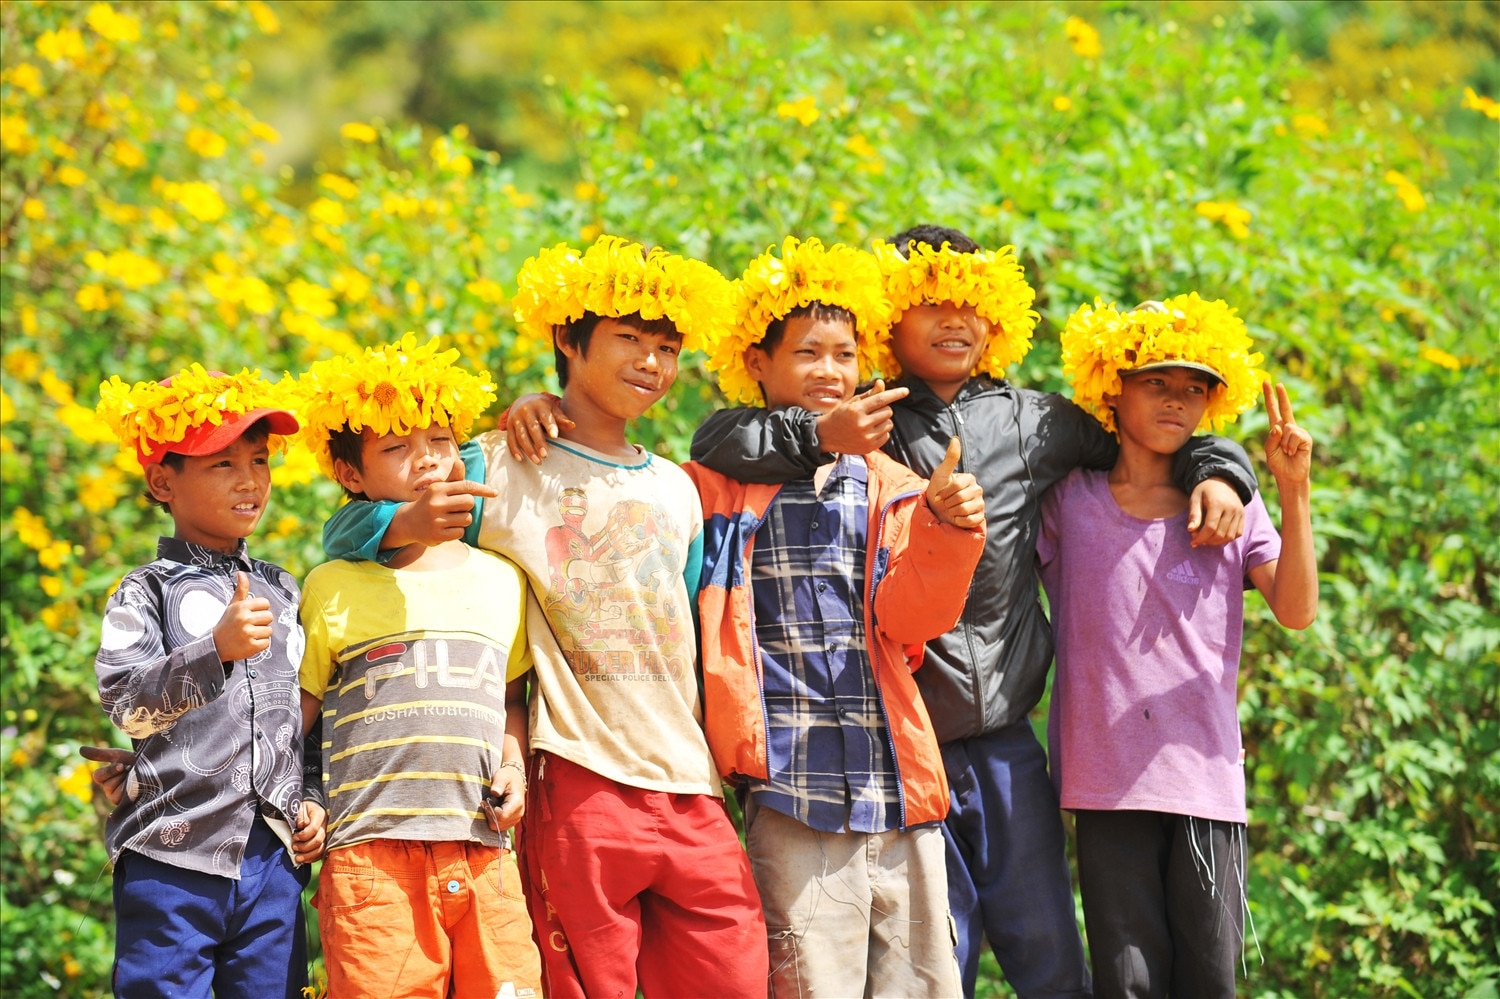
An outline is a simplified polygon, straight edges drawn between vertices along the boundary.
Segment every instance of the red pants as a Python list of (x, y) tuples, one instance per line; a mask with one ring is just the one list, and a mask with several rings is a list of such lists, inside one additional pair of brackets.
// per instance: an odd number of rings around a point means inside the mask
[(544, 992), (548, 999), (635, 999), (638, 985), (648, 999), (682, 999), (697, 996), (763, 998), (767, 992), (768, 965), (766, 928), (750, 867), (722, 802), (712, 796), (649, 791), (616, 783), (552, 754), (534, 755), (521, 852), (527, 875), (526, 895), (542, 956)]

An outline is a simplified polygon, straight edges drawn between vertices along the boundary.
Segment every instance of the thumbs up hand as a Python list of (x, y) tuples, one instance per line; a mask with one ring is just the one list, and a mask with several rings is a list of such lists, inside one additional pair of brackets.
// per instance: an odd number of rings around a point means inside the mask
[(926, 494), (927, 501), (934, 515), (942, 522), (957, 527), (969, 529), (980, 526), (984, 521), (984, 505), (982, 489), (972, 474), (956, 471), (961, 455), (961, 443), (955, 436), (950, 441), (945, 457), (931, 477)]
[(237, 581), (234, 594), (213, 631), (214, 644), (221, 660), (226, 663), (251, 657), (270, 647), (273, 620), (269, 599), (250, 596), (248, 575), (242, 571), (237, 573)]

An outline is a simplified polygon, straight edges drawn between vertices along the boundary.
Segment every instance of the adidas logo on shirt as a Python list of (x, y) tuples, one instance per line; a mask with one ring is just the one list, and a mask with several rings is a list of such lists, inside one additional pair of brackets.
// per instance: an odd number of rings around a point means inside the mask
[(1193, 585), (1199, 585), (1201, 581), (1189, 560), (1185, 560), (1167, 572), (1167, 578), (1171, 581)]

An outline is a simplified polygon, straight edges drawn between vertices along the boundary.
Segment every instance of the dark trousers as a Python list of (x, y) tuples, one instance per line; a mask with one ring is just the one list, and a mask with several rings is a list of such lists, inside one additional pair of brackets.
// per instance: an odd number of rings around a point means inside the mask
[(220, 999), (299, 999), (307, 982), (307, 952), (300, 893), (311, 875), (308, 867), (296, 868), (283, 844), (262, 820), (253, 824), (237, 880), (176, 867), (128, 850), (122, 852), (114, 873), (116, 948), (113, 985), (117, 999), (202, 998), (211, 994)]
[(1158, 812), (1078, 810), (1076, 814), (1077, 854), (1084, 911), (1096, 996), (1136, 999), (1215, 997), (1234, 999), (1236, 971), (1243, 941), (1247, 847), (1245, 825)]
[(1078, 930), (1058, 799), (1048, 773), (1045, 753), (1027, 719), (995, 732), (943, 744), (942, 753), (951, 792), (951, 809), (943, 827), (946, 844), (950, 907), (957, 931), (956, 950), (966, 997), (975, 995), (979, 955), (987, 938), (1008, 983), (1022, 999), (1089, 996), (1089, 974)]

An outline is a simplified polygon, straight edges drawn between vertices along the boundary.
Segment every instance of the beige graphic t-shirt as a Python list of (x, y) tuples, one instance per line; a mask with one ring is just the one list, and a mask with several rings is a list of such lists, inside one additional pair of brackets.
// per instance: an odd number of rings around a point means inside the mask
[(680, 467), (648, 452), (626, 461), (564, 441), (549, 442), (549, 455), (541, 465), (511, 459), (499, 430), (477, 438), (487, 463), (486, 481), (501, 494), (484, 502), (478, 544), (513, 559), (528, 575), (535, 599), (529, 604), (527, 625), (536, 671), (537, 693), (532, 702), (531, 746), (556, 754), (605, 777), (634, 787), (678, 793), (720, 793), (720, 784), (703, 734), (692, 605), (701, 548), (702, 513), (696, 489)]

